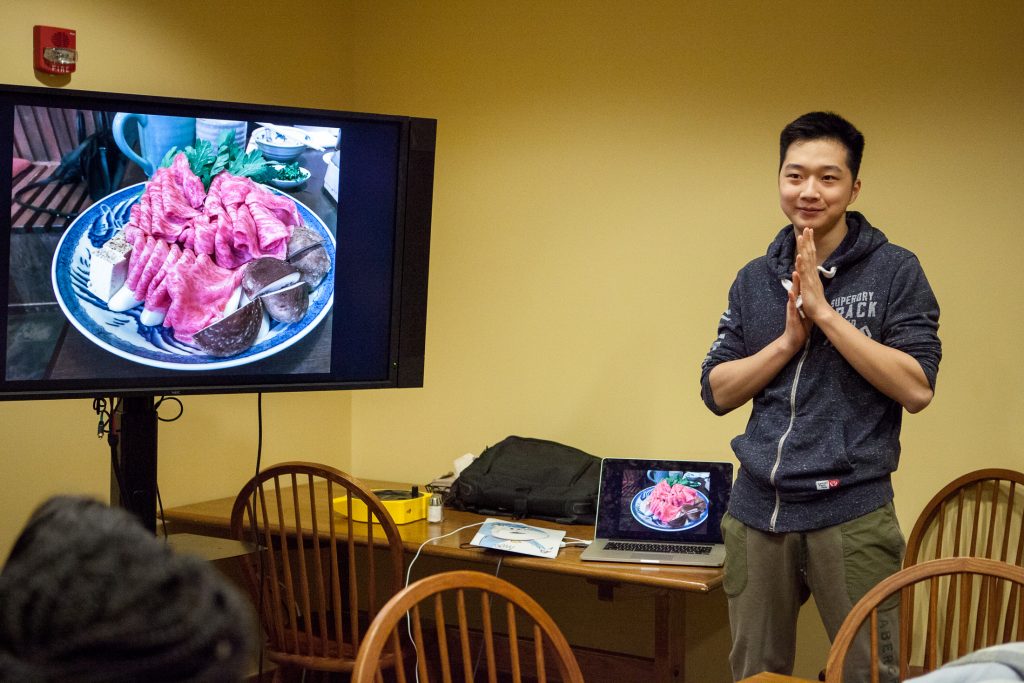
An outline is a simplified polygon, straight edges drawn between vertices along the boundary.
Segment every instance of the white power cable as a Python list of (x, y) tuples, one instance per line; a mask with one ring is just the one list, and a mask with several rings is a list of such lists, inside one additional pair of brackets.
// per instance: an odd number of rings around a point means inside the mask
[[(408, 566), (406, 576), (405, 587), (409, 587), (411, 576), (412, 566), (418, 558), (422, 550), (428, 543), (448, 537), (470, 528), (481, 526), (485, 522), (480, 522), (464, 526), (444, 534), (430, 538), (421, 543)], [(411, 625), (411, 615), (408, 611), (406, 615), (407, 623), (407, 633), (410, 642), (416, 655), (417, 662), (419, 654), (412, 634)], [(414, 668), (416, 682), (419, 683), (419, 669), (418, 664)], [(498, 567), (500, 570), (500, 557)]]
[(482, 525), (485, 522), (476, 523), (464, 526), (442, 535), (430, 538), (421, 543), (409, 564), (407, 571), (405, 586), (406, 588), (410, 583), (411, 571), (413, 565), (418, 558), (423, 548), (429, 543), (433, 541), (439, 540), (455, 534), (467, 529)]

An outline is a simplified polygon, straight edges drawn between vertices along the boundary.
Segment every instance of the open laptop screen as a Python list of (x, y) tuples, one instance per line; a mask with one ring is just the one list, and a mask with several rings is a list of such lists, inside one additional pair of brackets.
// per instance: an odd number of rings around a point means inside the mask
[(718, 462), (608, 458), (603, 461), (597, 518), (596, 538), (673, 541), (703, 543), (722, 543), (720, 523), (728, 504), (732, 481), (732, 463)]

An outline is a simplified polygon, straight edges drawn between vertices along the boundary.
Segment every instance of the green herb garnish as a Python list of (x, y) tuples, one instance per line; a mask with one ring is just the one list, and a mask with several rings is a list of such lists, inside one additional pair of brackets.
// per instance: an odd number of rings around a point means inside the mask
[(673, 474), (665, 478), (666, 482), (670, 487), (679, 484), (693, 488), (699, 488), (702, 482), (698, 480), (692, 480), (682, 475), (677, 475)]
[(289, 164), (281, 166), (277, 168), (275, 178), (286, 181), (291, 181), (302, 180), (305, 176), (305, 174), (297, 161)]
[(173, 147), (166, 153), (159, 167), (169, 167), (178, 153), (183, 152), (186, 156), (191, 170), (202, 182), (207, 192), (214, 177), (225, 170), (236, 176), (249, 177), (258, 182), (263, 182), (274, 175), (274, 171), (257, 148), (247, 154), (236, 142), (232, 131), (226, 131), (220, 136), (216, 149), (208, 140), (197, 140), (193, 145), (180, 149)]

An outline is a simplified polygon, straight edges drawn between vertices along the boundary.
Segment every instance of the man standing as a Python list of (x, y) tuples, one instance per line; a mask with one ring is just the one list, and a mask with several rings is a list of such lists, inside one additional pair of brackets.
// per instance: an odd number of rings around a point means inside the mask
[[(779, 232), (765, 254), (743, 267), (730, 288), (728, 308), (719, 321), (718, 335), (702, 365), (701, 392), (706, 405), (719, 416), (753, 400), (747, 431), (731, 441), (740, 466), (723, 528), (727, 549), (724, 587), (728, 597), (732, 636), (731, 667), (737, 680), (761, 671), (792, 673), (797, 620), (800, 605), (813, 593), (829, 638), (833, 638), (849, 610), (871, 586), (900, 568), (905, 543), (894, 513), (891, 474), (898, 466), (902, 412), (921, 411), (931, 402), (942, 349), (937, 335), (939, 308), (915, 254), (893, 244), (861, 214), (847, 209), (861, 191), (859, 170), (865, 139), (851, 123), (833, 113), (811, 112), (787, 125), (780, 136), (779, 192), (781, 208), (792, 223)], [(884, 665), (896, 662), (896, 611), (891, 609), (882, 630), (881, 658)], [(868, 679), (866, 640), (846, 668), (851, 680)]]

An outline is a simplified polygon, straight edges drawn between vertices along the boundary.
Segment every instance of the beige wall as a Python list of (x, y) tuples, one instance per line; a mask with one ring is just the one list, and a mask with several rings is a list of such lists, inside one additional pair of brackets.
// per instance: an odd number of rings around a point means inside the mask
[[(746, 409), (715, 419), (698, 400), (698, 365), (711, 341), (732, 275), (785, 223), (776, 196), (777, 134), (783, 124), (808, 109), (831, 108), (851, 118), (868, 137), (859, 208), (893, 240), (918, 252), (940, 301), (945, 355), (934, 405), (905, 421), (903, 463), (896, 477), (897, 509), (907, 529), (932, 493), (950, 478), (978, 466), (1022, 467), (1018, 279), (1022, 244), (1016, 169), (1024, 155), (1024, 6), (1019, 2), (808, 3), (784, 2), (305, 3), (281, 17), (237, 2), (233, 21), (204, 20), (209, 2), (139, 3), (140, 16), (124, 16), (117, 2), (36, 2), (7, 10), (0, 34), (0, 81), (34, 85), (29, 59), (32, 23), (77, 27), (83, 61), (72, 87), (341, 108), (435, 117), (439, 119), (425, 385), (424, 389), (265, 397), (265, 458), (318, 457), (365, 476), (426, 480), (448, 468), (452, 459), (513, 433), (557, 439), (602, 455), (731, 457), (727, 441), (744, 427)], [(6, 545), (31, 505), (53, 490), (106, 490), (105, 454), (86, 401), (0, 404), (8, 496), (1, 502), (0, 545)], [(255, 456), (255, 397), (185, 398), (185, 417), (161, 428), (161, 485), (168, 505), (235, 491)], [(689, 631), (702, 642), (687, 667), (695, 680), (723, 680), (728, 627), (720, 596), (690, 600)], [(649, 601), (628, 598), (599, 618), (638, 627), (612, 630), (625, 650), (649, 652)], [(561, 586), (534, 586), (577, 641), (608, 645), (579, 624), (577, 608), (594, 597), (586, 588), (560, 602)], [(810, 608), (802, 620), (798, 673), (813, 677), (828, 645)]]

